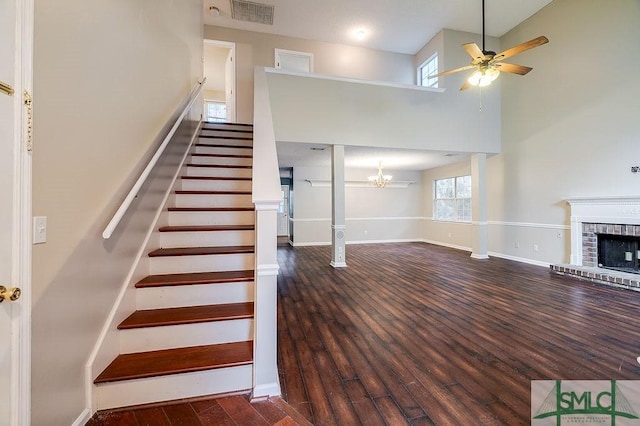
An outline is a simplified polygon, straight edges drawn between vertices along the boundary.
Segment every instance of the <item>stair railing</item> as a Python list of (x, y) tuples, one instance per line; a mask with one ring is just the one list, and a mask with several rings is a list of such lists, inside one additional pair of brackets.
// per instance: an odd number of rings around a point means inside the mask
[(141, 189), (146, 180), (175, 134), (178, 128), (191, 108), (193, 104), (199, 96), (207, 78), (202, 78), (192, 89), (186, 99), (190, 100), (183, 110), (145, 168), (108, 224), (104, 230), (102, 235), (104, 239), (109, 239), (117, 227)]

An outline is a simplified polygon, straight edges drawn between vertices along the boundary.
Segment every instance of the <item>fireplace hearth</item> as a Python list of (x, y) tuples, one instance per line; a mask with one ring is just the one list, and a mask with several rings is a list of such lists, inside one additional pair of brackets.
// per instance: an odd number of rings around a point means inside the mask
[(599, 283), (640, 291), (640, 197), (635, 196), (619, 197), (577, 198), (567, 200), (571, 207), (571, 249), (570, 264), (551, 265), (551, 271), (561, 274), (569, 275)]

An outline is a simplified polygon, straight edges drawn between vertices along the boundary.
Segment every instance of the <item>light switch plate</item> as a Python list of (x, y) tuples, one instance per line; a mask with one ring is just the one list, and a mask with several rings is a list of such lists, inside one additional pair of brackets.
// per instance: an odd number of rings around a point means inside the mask
[(41, 216), (37, 216), (33, 218), (33, 244), (41, 244), (46, 242), (47, 234), (47, 217)]

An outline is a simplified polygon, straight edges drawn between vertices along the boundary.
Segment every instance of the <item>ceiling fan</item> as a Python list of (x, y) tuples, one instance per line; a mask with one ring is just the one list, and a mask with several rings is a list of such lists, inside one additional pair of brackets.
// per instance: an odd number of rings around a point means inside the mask
[(472, 86), (476, 86), (483, 87), (488, 85), (497, 78), (500, 72), (505, 72), (520, 75), (525, 75), (533, 69), (530, 67), (500, 62), (510, 57), (549, 42), (545, 36), (541, 36), (515, 46), (498, 54), (494, 52), (485, 49), (485, 1), (482, 0), (482, 51), (476, 43), (468, 43), (461, 45), (472, 58), (471, 64), (466, 66), (442, 72), (433, 76), (433, 78), (471, 69), (477, 69), (463, 84), (459, 90), (465, 90)]

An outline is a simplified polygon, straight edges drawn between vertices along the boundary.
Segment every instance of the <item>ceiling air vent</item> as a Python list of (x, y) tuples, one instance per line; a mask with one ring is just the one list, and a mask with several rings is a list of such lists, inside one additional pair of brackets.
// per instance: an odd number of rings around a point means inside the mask
[(232, 0), (231, 4), (232, 6), (232, 18), (238, 20), (258, 23), (270, 25), (273, 25), (274, 7), (273, 5), (263, 4), (242, 0)]

